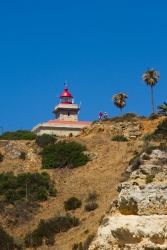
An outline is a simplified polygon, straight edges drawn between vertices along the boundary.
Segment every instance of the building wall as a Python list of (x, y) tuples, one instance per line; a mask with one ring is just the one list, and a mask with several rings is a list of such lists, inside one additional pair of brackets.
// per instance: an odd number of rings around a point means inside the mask
[(56, 115), (56, 119), (60, 120), (73, 121), (78, 121), (78, 113), (75, 111), (59, 111)]
[(75, 136), (79, 134), (81, 128), (77, 127), (57, 127), (49, 126), (51, 127), (45, 126), (40, 126), (36, 128), (35, 131), (33, 131), (35, 134), (40, 135), (44, 134), (44, 133), (56, 136), (69, 136), (70, 133), (72, 133), (74, 137)]

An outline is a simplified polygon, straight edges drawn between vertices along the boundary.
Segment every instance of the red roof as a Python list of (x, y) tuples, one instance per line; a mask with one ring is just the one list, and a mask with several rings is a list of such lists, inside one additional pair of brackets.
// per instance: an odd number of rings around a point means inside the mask
[(65, 86), (64, 91), (61, 95), (60, 98), (66, 97), (70, 98), (74, 98), (73, 97), (69, 91), (68, 93), (68, 88), (66, 87)]
[(75, 124), (88, 126), (92, 124), (92, 122), (82, 121), (71, 121), (57, 120), (50, 120), (46, 123), (52, 123), (57, 124), (55, 123), (60, 124)]

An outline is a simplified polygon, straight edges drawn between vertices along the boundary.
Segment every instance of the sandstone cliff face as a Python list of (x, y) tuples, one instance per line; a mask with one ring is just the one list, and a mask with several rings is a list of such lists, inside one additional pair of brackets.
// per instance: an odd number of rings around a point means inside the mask
[(102, 224), (99, 228), (96, 238), (89, 247), (89, 250), (106, 249), (104, 250), (116, 249), (114, 250), (123, 249), (145, 249), (149, 250), (154, 249), (167, 249), (167, 153), (159, 150), (153, 150), (151, 155), (141, 154), (140, 158), (141, 164), (135, 171), (132, 171), (133, 167), (132, 165), (128, 167), (126, 171), (130, 174), (129, 180), (118, 185), (117, 190), (119, 193), (118, 198), (111, 203), (111, 207), (110, 214), (104, 218)]
[(79, 136), (96, 135), (100, 133), (107, 133), (112, 137), (119, 134), (123, 135), (129, 139), (135, 139), (133, 140), (140, 138), (145, 134), (149, 132), (149, 133), (154, 131), (157, 127), (166, 117), (162, 116), (154, 120), (144, 119), (137, 117), (134, 118), (129, 121), (126, 120), (121, 122), (117, 122), (110, 120), (103, 120), (102, 122), (98, 122), (92, 123), (92, 125), (81, 129)]

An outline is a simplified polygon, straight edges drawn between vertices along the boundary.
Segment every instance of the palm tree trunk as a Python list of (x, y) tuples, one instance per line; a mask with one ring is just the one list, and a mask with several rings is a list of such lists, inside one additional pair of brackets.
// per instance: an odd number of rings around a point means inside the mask
[(154, 114), (154, 105), (153, 92), (153, 86), (151, 86), (151, 96), (152, 110), (152, 114)]
[(122, 108), (120, 108), (120, 116), (122, 116)]

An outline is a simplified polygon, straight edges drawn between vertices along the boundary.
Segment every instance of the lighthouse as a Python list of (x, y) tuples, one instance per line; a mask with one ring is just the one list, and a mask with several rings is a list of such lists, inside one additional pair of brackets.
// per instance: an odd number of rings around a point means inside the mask
[(33, 132), (38, 135), (47, 134), (49, 134), (55, 136), (67, 136), (71, 135), (76, 136), (79, 134), (81, 128), (86, 127), (84, 126), (89, 126), (93, 123), (92, 122), (84, 121), (78, 121), (78, 113), (80, 110), (80, 106), (79, 108), (78, 104), (74, 104), (74, 99), (71, 93), (69, 92), (67, 84), (65, 84), (63, 93), (60, 96), (60, 102), (59, 104), (55, 106), (54, 110), (52, 112), (55, 116), (55, 120), (49, 120), (48, 122), (44, 122), (40, 123), (33, 128), (32, 131)]
[(67, 84), (65, 84), (64, 91), (60, 96), (60, 102), (55, 108), (53, 111), (54, 115), (55, 113), (55, 118), (56, 120), (73, 121), (78, 121), (78, 111), (81, 109), (78, 106), (78, 104), (74, 104), (74, 100), (72, 95), (68, 90)]

